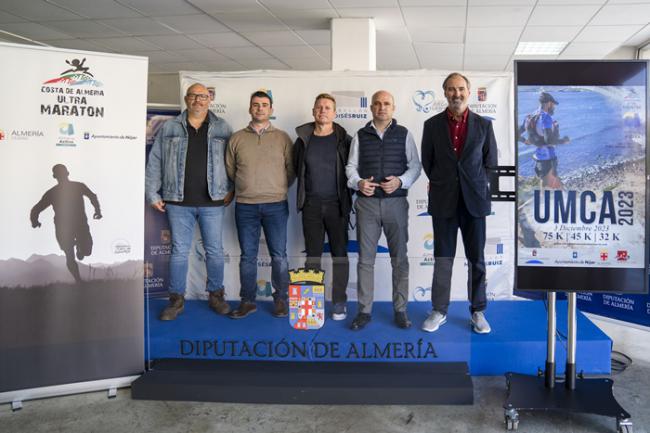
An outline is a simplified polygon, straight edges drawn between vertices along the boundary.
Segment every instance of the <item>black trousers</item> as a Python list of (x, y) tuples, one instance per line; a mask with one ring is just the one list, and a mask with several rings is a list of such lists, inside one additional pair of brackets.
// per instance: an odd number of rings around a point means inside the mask
[(434, 236), (434, 270), (432, 286), (432, 299), (433, 309), (446, 315), (450, 300), (452, 269), (456, 250), (458, 229), (460, 229), (468, 263), (468, 278), (467, 287), (471, 313), (485, 310), (487, 305), (486, 290), (486, 269), (484, 255), (486, 239), (486, 217), (474, 217), (467, 210), (462, 196), (460, 195), (456, 214), (449, 218), (442, 218), (432, 217)]
[(349, 277), (349, 263), (347, 255), (348, 231), (348, 217), (342, 215), (338, 200), (323, 200), (312, 198), (307, 198), (302, 210), (303, 231), (307, 256), (305, 267), (313, 269), (321, 269), (321, 257), (324, 251), (325, 233), (328, 237), (333, 264), (332, 293), (332, 302), (337, 303), (345, 303), (347, 299), (346, 291)]

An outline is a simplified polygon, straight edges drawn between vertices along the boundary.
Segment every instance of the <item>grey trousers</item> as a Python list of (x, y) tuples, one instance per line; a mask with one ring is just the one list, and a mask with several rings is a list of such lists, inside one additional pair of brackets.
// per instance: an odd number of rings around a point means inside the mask
[(374, 267), (378, 242), (381, 235), (382, 229), (387, 239), (392, 269), (392, 293), (394, 312), (405, 312), (407, 307), (409, 287), (409, 263), (407, 253), (408, 231), (408, 210), (409, 206), (406, 197), (379, 198), (359, 196), (355, 203), (357, 238), (359, 245), (359, 258), (357, 267), (358, 281), (357, 295), (358, 301), (358, 312), (362, 313), (371, 314), (374, 295)]

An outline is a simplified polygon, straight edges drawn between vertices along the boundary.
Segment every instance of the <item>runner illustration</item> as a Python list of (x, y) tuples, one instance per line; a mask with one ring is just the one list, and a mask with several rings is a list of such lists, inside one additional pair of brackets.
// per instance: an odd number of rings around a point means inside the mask
[(561, 180), (557, 172), (558, 161), (555, 150), (555, 145), (569, 143), (571, 139), (567, 136), (560, 138), (559, 129), (559, 124), (552, 117), (559, 102), (549, 92), (541, 92), (539, 96), (540, 107), (534, 112), (526, 116), (522, 124), (519, 129), (519, 139), (527, 144), (534, 145), (537, 147), (533, 156), (535, 162), (535, 172), (539, 179), (542, 188), (559, 189), (563, 188)]
[(102, 215), (97, 197), (84, 183), (69, 181), (69, 173), (65, 165), (57, 164), (52, 167), (53, 176), (58, 184), (46, 191), (39, 202), (31, 209), (30, 216), (31, 223), (33, 228), (40, 228), (39, 216), (41, 212), (50, 206), (53, 208), (56, 239), (61, 249), (65, 254), (67, 267), (77, 283), (81, 281), (78, 265), (75, 259), (75, 246), (76, 248), (76, 258), (80, 260), (91, 255), (93, 243), (88, 224), (83, 196), (87, 196), (95, 210), (93, 219), (101, 219)]
[(69, 69), (61, 73), (60, 75), (64, 75), (70, 72), (81, 72), (88, 75), (92, 77), (94, 77), (92, 73), (89, 72), (89, 67), (84, 67), (84, 64), (87, 58), (83, 58), (83, 60), (79, 61), (79, 59), (74, 59), (71, 61), (66, 60), (66, 63), (71, 66), (73, 66), (73, 69)]

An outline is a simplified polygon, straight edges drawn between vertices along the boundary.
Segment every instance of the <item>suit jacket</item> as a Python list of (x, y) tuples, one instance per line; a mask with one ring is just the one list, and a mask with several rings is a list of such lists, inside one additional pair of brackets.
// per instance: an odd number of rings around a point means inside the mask
[(472, 216), (481, 217), (490, 215), (491, 209), (488, 169), (497, 167), (497, 150), (495, 137), (491, 121), (469, 111), (467, 121), (467, 138), (459, 159), (453, 149), (447, 119), (447, 110), (425, 120), (422, 139), (421, 152), (423, 168), (429, 180), (428, 211), (433, 217), (449, 218), (456, 214), (460, 190), (468, 211)]

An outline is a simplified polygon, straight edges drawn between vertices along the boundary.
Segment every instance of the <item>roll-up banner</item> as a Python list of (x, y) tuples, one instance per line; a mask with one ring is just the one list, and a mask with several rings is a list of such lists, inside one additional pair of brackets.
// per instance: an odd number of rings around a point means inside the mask
[[(332, 94), (337, 100), (337, 121), (352, 135), (372, 119), (370, 105), (372, 94), (383, 88), (394, 95), (396, 108), (394, 118), (412, 132), (419, 150), (423, 122), (448, 106), (441, 86), (447, 72), (423, 71), (333, 72), (328, 71), (252, 71), (248, 72), (180, 72), (181, 100), (190, 84), (203, 83), (214, 96), (209, 108), (218, 116), (223, 118), (236, 130), (245, 127), (251, 119), (248, 110), (250, 94), (258, 90), (267, 91), (273, 98), (274, 113), (270, 121), (296, 139), (295, 127), (313, 121), (312, 112), (315, 96), (324, 92)], [(427, 180), (423, 173), (409, 191), (409, 233), (408, 252), (410, 264), (410, 301), (430, 302), (433, 264), (433, 232), (430, 217), (427, 212)], [(472, 73), (467, 74), (471, 82), (470, 109), (492, 120), (497, 140), (500, 165), (514, 165), (512, 138), (512, 75), (508, 73)], [(488, 230), (486, 252), (488, 295), (490, 299), (512, 299), (514, 266), (513, 203), (494, 202), (492, 215), (487, 218)], [(238, 262), (240, 254), (234, 218), (234, 207), (226, 208), (224, 223), (224, 247), (226, 256), (225, 283), (227, 297), (232, 300), (239, 300)], [(290, 215), (287, 251), (291, 268), (304, 265), (304, 244), (300, 217), (295, 210), (295, 186), (289, 190)], [(377, 255), (375, 301), (391, 301), (391, 270), (386, 240), (381, 236)], [(205, 298), (205, 268), (197, 230), (196, 247), (191, 249), (187, 298)], [(262, 239), (258, 264), (258, 299), (271, 299), (270, 259)], [(452, 298), (466, 300), (467, 270), (462, 247), (459, 243), (458, 257), (454, 265)], [(352, 214), (349, 230), (350, 275), (348, 297), (356, 300), (356, 265), (357, 255), (355, 218)], [(331, 287), (330, 273), (326, 271), (326, 287)]]
[(648, 63), (644, 61), (567, 61), (545, 62), (520, 61), (515, 63), (516, 91), (517, 187), (517, 259), (516, 285), (519, 289), (593, 292), (646, 293), (648, 264), (647, 235), (647, 139)]
[(0, 252), (0, 392), (129, 376), (140, 373), (144, 368), (143, 266), (143, 228), (144, 152), (147, 76), (147, 58), (0, 43), (2, 63), (0, 70), (0, 200), (3, 204)]

